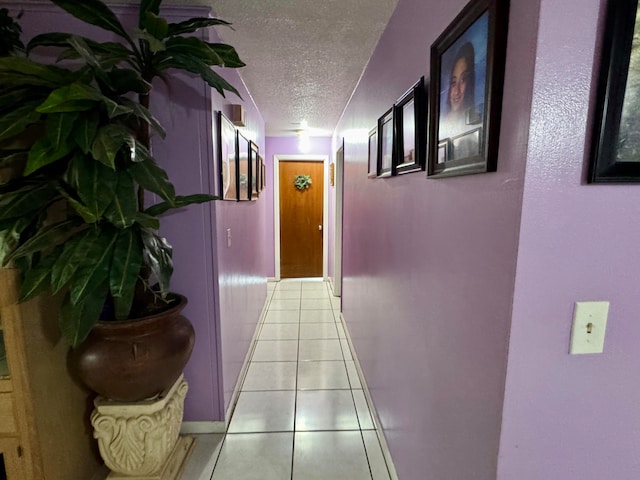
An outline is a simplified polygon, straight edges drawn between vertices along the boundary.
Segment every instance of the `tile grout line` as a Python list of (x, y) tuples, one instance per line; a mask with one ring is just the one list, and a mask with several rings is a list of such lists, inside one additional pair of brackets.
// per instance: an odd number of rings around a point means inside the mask
[(248, 365), (243, 375), (240, 388), (236, 402), (233, 408), (234, 410), (230, 416), (229, 423), (226, 427), (224, 434), (214, 465), (211, 475), (210, 480), (213, 480), (218, 463), (228, 436), (228, 430), (234, 415), (236, 406), (243, 389), (247, 374), (253, 359), (254, 352), (264, 323), (267, 315), (269, 311), (269, 307), (275, 291), (275, 287), (270, 293), (267, 287), (267, 297), (265, 300), (265, 305), (263, 314), (259, 320), (257, 327), (258, 331), (255, 340), (251, 346), (251, 354), (249, 358)]
[(296, 421), (298, 397), (298, 374), (299, 368), (300, 346), (300, 324), (302, 305), (302, 284), (300, 284), (300, 297), (298, 315), (298, 326), (297, 345), (296, 360), (295, 383), (294, 401), (292, 442), (291, 463), (291, 470), (290, 479), (293, 480), (294, 472), (295, 447), (296, 427)]
[[(351, 379), (348, 373), (348, 369), (346, 363), (347, 362), (343, 346), (343, 342), (339, 339), (344, 362), (345, 366), (345, 370), (347, 370), (347, 377), (350, 388), (349, 392), (350, 391), (356, 417), (358, 423), (360, 436), (367, 463), (367, 466), (369, 471), (370, 479), (373, 480), (373, 473), (365, 440), (359, 414), (357, 405), (354, 394), (354, 390), (352, 384)], [(350, 356), (355, 365), (354, 353), (351, 349), (351, 346), (346, 341)], [(332, 312), (335, 319), (335, 312), (332, 308)], [(337, 325), (335, 326), (336, 330), (337, 330)]]

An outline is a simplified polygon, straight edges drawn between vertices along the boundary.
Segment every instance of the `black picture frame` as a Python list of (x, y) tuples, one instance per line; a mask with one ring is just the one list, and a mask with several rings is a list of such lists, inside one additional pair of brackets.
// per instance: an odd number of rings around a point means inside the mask
[(251, 188), (250, 189), (250, 200), (256, 200), (259, 196), (259, 178), (260, 174), (259, 169), (259, 148), (257, 144), (250, 140), (249, 145), (250, 181)]
[(396, 150), (394, 142), (396, 136), (394, 130), (395, 126), (393, 121), (394, 115), (394, 108), (392, 107), (380, 117), (378, 121), (377, 132), (378, 139), (377, 158), (377, 177), (380, 178), (391, 176)]
[(250, 142), (246, 139), (242, 133), (238, 131), (238, 164), (237, 175), (238, 201), (249, 201), (251, 197), (250, 159)]
[(262, 186), (262, 190), (266, 189), (267, 184), (266, 177), (266, 163), (265, 165), (264, 160), (261, 156), (261, 172)]
[(427, 103), (425, 91), (425, 81), (423, 76), (419, 81), (414, 84), (410, 89), (401, 96), (394, 106), (394, 116), (396, 137), (396, 153), (392, 167), (392, 175), (398, 175), (420, 171), (425, 169), (427, 135), (426, 128), (426, 115)]
[(237, 174), (238, 168), (237, 131), (231, 122), (218, 110), (217, 115), (218, 177), (218, 195), (221, 200), (238, 201)]
[(427, 176), (432, 177), (447, 177), (496, 171), (499, 139), (509, 14), (509, 0), (471, 0), (431, 46), (430, 70), (431, 76), (429, 107), (429, 139)]
[(258, 157), (259, 161), (259, 176), (260, 174), (259, 189), (261, 193), (264, 190), (265, 186), (265, 167), (263, 158), (259, 155)]
[(638, 113), (640, 102), (637, 95), (627, 95), (628, 92), (638, 92), (640, 88), (640, 40), (634, 45), (634, 33), (640, 30), (640, 23), (636, 23), (639, 6), (636, 1), (609, 1), (607, 7), (596, 100), (594, 106), (594, 123), (587, 180), (588, 183), (640, 183), (640, 120)]
[(378, 158), (378, 131), (376, 126), (369, 132), (368, 141), (368, 178), (377, 178)]

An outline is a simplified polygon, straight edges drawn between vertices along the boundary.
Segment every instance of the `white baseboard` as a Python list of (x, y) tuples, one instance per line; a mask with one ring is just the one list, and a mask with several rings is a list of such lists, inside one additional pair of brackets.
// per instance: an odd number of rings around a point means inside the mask
[(331, 277), (328, 277), (327, 282), (329, 284), (331, 291), (332, 295), (334, 295), (335, 297), (334, 290), (334, 286), (333, 281)]
[[(398, 478), (391, 456), (382, 427), (381, 423), (376, 410), (366, 383), (364, 375), (356, 355), (353, 355), (354, 364), (356, 368), (362, 387), (372, 418), (382, 451), (389, 473), (391, 480), (398, 480)], [(340, 317), (344, 330), (347, 341), (352, 352), (356, 352), (351, 339), (343, 314), (340, 312)]]
[(267, 277), (267, 282), (277, 282), (279, 281), (275, 278), (277, 277)]
[(217, 421), (195, 421), (191, 422), (187, 421), (188, 422), (182, 422), (180, 433), (183, 434), (201, 434), (222, 433), (226, 433), (226, 427), (225, 422)]
[(225, 422), (228, 427), (240, 393), (240, 390), (247, 372), (250, 360), (257, 341), (260, 329), (266, 315), (269, 302), (272, 292), (268, 292), (260, 315), (248, 350), (245, 356), (242, 367), (232, 394), (229, 405), (225, 413)]

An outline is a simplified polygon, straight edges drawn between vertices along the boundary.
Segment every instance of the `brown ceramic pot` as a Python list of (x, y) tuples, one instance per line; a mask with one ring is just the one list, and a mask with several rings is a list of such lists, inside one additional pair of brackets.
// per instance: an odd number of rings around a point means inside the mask
[(187, 298), (176, 294), (177, 303), (168, 310), (158, 314), (134, 320), (120, 321), (101, 321), (94, 327), (85, 341), (72, 352), (72, 360), (82, 381), (91, 389), (103, 397), (118, 401), (133, 402), (155, 397), (174, 383), (180, 375), (190, 356), (193, 348), (195, 335), (192, 324), (180, 313), (187, 303)]

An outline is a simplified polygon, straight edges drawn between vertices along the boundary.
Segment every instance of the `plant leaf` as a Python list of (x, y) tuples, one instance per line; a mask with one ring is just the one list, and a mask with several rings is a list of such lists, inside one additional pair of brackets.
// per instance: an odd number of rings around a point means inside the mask
[(173, 205), (175, 201), (175, 188), (169, 181), (167, 173), (154, 162), (150, 157), (144, 161), (133, 163), (128, 170), (131, 175), (136, 182), (145, 189), (157, 194), (166, 201)]
[(138, 212), (136, 215), (135, 222), (141, 226), (145, 228), (151, 229), (158, 230), (160, 226), (159, 220), (156, 218), (141, 212)]
[(104, 3), (99, 0), (83, 0), (80, 2), (76, 0), (52, 0), (52, 2), (72, 15), (88, 23), (115, 33), (124, 38), (132, 44), (131, 39), (121, 24), (116, 16)]
[(0, 229), (0, 265), (4, 264), (4, 258), (19, 245), (20, 236), (24, 229), (31, 223), (32, 219), (28, 217), (19, 217), (14, 220), (10, 226)]
[(27, 185), (21, 188), (0, 195), (0, 220), (10, 219), (16, 217), (24, 217), (27, 213), (39, 210), (50, 204), (54, 197), (55, 191), (50, 184), (39, 184), (35, 185)]
[(195, 37), (174, 37), (167, 40), (166, 45), (166, 50), (165, 55), (172, 56), (190, 57), (195, 60), (202, 62), (207, 65), (223, 65), (224, 59), (210, 47), (207, 43), (200, 39)]
[(192, 194), (194, 195), (182, 196), (176, 196), (172, 206), (169, 202), (161, 202), (146, 209), (145, 213), (152, 216), (158, 216), (173, 208), (179, 208), (187, 206), (191, 204), (199, 204), (215, 200), (219, 197), (212, 196), (207, 194)]
[(51, 286), (54, 294), (56, 293), (66, 285), (79, 266), (81, 260), (85, 255), (85, 249), (84, 242), (87, 236), (92, 234), (92, 230), (87, 230), (70, 238), (64, 245), (64, 249), (52, 267), (51, 276)]
[(220, 19), (215, 18), (197, 17), (199, 18), (194, 18), (178, 23), (170, 23), (169, 26), (167, 35), (172, 36), (194, 32), (200, 29), (218, 25), (231, 26), (231, 23), (225, 21)]
[(74, 81), (76, 74), (68, 70), (54, 66), (37, 63), (26, 58), (12, 56), (10, 57), (0, 57), (0, 77), (4, 87), (12, 85), (23, 87), (27, 85), (42, 86), (56, 88)]
[(171, 275), (173, 271), (172, 254), (172, 249), (165, 239), (161, 238), (153, 232), (147, 229), (143, 229), (141, 233), (144, 246), (143, 255), (144, 264), (148, 266), (158, 283), (162, 298), (165, 298), (169, 290), (169, 284)]
[(87, 43), (82, 37), (74, 35), (70, 35), (67, 42), (79, 55), (87, 64), (97, 69), (102, 68), (98, 60), (96, 54), (92, 50)]
[[(131, 69), (121, 68), (114, 68), (104, 74), (105, 86), (106, 87), (113, 92), (118, 95), (134, 92), (140, 94), (145, 94), (149, 92), (152, 85), (144, 80), (137, 71)], [(127, 106), (132, 107), (128, 103)]]
[(64, 197), (71, 207), (79, 214), (86, 223), (95, 223), (100, 219), (94, 214), (95, 213), (80, 201), (75, 198), (68, 192), (61, 188), (59, 190), (60, 194)]
[(108, 280), (114, 245), (118, 237), (118, 231), (114, 229), (103, 229), (92, 236), (88, 236), (83, 243), (86, 244), (84, 261), (80, 264), (71, 281), (71, 301), (75, 306), (100, 285)]
[[(100, 58), (100, 62), (104, 68), (111, 64), (115, 65), (120, 62), (130, 60), (134, 57), (134, 53), (121, 43), (115, 42), (97, 42), (88, 38), (66, 33), (46, 33), (34, 37), (29, 43), (27, 49), (29, 52), (36, 47), (43, 46), (65, 48), (69, 46), (68, 41), (70, 37), (74, 37), (81, 38), (92, 51)], [(68, 49), (57, 59), (60, 60), (80, 57), (75, 49)]]
[(168, 30), (168, 25), (167, 21), (163, 18), (158, 16), (158, 14), (153, 12), (147, 11), (142, 16), (142, 22), (141, 27), (145, 29), (150, 35), (159, 40), (163, 39), (167, 36)]
[(118, 228), (126, 228), (131, 226), (135, 222), (138, 206), (137, 192), (132, 177), (125, 171), (117, 173), (117, 184), (114, 189), (113, 200), (104, 213), (105, 217)]
[(40, 119), (41, 114), (35, 111), (36, 108), (40, 102), (28, 102), (0, 116), (0, 141), (16, 136), (25, 130), (27, 126), (36, 122)]
[(73, 143), (69, 141), (57, 146), (53, 145), (48, 137), (45, 137), (35, 142), (30, 151), (25, 169), (22, 175), (26, 176), (68, 155), (73, 149)]
[(158, 121), (151, 113), (148, 109), (138, 103), (122, 97), (121, 101), (122, 105), (129, 107), (132, 111), (134, 115), (140, 118), (151, 126), (163, 139), (166, 137), (166, 133), (163, 127)]
[(114, 300), (116, 312), (116, 319), (123, 319), (128, 316), (134, 296), (136, 283), (139, 275), (142, 263), (142, 243), (139, 232), (132, 229), (127, 229), (121, 232), (115, 245), (109, 280), (110, 284), (110, 290)]
[(68, 220), (54, 224), (46, 226), (42, 228), (32, 237), (10, 254), (5, 257), (4, 266), (9, 261), (62, 244), (72, 235), (77, 231), (78, 225), (77, 221), (73, 220)]
[(63, 336), (72, 347), (79, 345), (87, 336), (93, 327), (98, 321), (105, 302), (108, 288), (105, 283), (89, 294), (80, 302), (74, 305), (70, 300), (69, 295), (67, 295), (61, 307), (60, 322), (60, 329)]
[(51, 271), (54, 264), (62, 251), (62, 247), (58, 246), (53, 252), (41, 259), (35, 267), (28, 269), (25, 273), (20, 289), (20, 302), (23, 302), (48, 289), (50, 285)]
[(240, 98), (242, 98), (237, 90), (218, 74), (211, 70), (209, 66), (197, 58), (190, 55), (175, 54), (170, 58), (162, 61), (161, 65), (157, 65), (158, 69), (176, 68), (188, 71), (199, 75), (210, 86), (218, 91), (224, 98), (224, 89), (236, 94)]
[(104, 97), (98, 90), (88, 85), (79, 82), (75, 82), (71, 84), (54, 90), (42, 104), (36, 110), (41, 113), (54, 113), (89, 110), (95, 106), (96, 102), (101, 101)]
[(158, 15), (160, 6), (162, 0), (141, 0), (140, 5), (140, 20), (139, 18), (140, 23), (139, 27), (142, 27), (143, 16), (148, 12)]
[(74, 188), (83, 204), (87, 207), (92, 216), (99, 219), (112, 202), (115, 194), (115, 189), (118, 179), (118, 174), (113, 170), (96, 161), (89, 157), (81, 156), (76, 156), (70, 163), (65, 176), (70, 185)]
[(122, 126), (114, 124), (109, 124), (99, 129), (92, 146), (91, 151), (92, 155), (100, 162), (114, 170), (115, 168), (115, 159), (118, 153), (124, 145), (129, 145), (130, 148), (135, 148), (135, 139), (132, 133)]
[(47, 117), (46, 126), (46, 137), (52, 149), (56, 151), (62, 150), (68, 152), (72, 150), (73, 146), (73, 140), (69, 140), (70, 134), (72, 133), (74, 124), (79, 117), (79, 112), (70, 112), (68, 113), (62, 113), (52, 114)]
[(73, 137), (76, 143), (86, 155), (90, 150), (98, 129), (99, 121), (99, 114), (95, 111), (90, 111), (80, 117), (80, 119), (77, 123), (73, 133)]
[(238, 54), (235, 48), (230, 45), (221, 43), (207, 43), (211, 50), (213, 50), (223, 61), (222, 66), (229, 68), (239, 68), (247, 65), (240, 59)]

